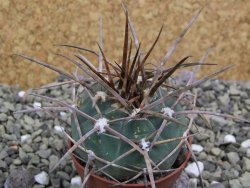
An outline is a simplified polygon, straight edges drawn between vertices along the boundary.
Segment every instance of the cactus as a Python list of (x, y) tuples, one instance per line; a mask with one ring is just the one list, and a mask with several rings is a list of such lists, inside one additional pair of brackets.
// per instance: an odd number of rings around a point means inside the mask
[[(153, 85), (150, 80), (154, 75), (151, 71), (144, 70), (144, 65), (160, 36), (162, 28), (148, 53), (143, 58), (140, 53), (140, 45), (137, 46), (135, 57), (130, 59), (132, 46), (132, 41), (129, 48), (128, 34), (129, 20), (127, 12), (126, 13), (125, 36), (123, 53), (123, 57), (121, 65), (114, 65), (107, 61), (101, 47), (99, 46), (102, 58), (105, 65), (107, 78), (103, 77), (102, 72), (98, 72), (86, 58), (81, 55), (75, 55), (79, 60), (89, 68), (90, 72), (84, 68), (78, 62), (73, 63), (80, 67), (96, 81), (91, 88), (91, 92), (87, 89), (79, 96), (78, 107), (81, 112), (88, 115), (85, 117), (82, 115), (72, 116), (71, 126), (72, 130), (71, 133), (74, 140), (79, 141), (82, 135), (86, 135), (96, 127), (96, 131), (92, 132), (81, 145), (85, 150), (77, 149), (75, 152), (76, 156), (86, 164), (89, 159), (89, 151), (103, 160), (109, 162), (113, 161), (112, 165), (107, 165), (94, 157), (92, 162), (96, 168), (116, 181), (124, 181), (133, 178), (144, 169), (150, 168), (146, 161), (150, 161), (151, 165), (161, 164), (154, 167), (158, 170), (165, 170), (170, 169), (176, 160), (181, 147), (174, 152), (173, 151), (180, 144), (180, 139), (175, 139), (182, 137), (188, 126), (188, 119), (185, 115), (181, 115), (177, 118), (172, 118), (172, 113), (181, 111), (181, 105), (175, 104), (177, 99), (175, 96), (150, 109), (150, 110), (143, 112), (143, 108), (167, 95), (172, 89), (161, 86), (175, 71), (178, 67), (182, 65), (188, 57), (183, 58), (178, 64), (171, 69), (167, 69), (158, 79), (159, 81)], [(124, 155), (120, 160), (114, 161), (118, 158)], [(163, 159), (170, 154), (167, 160)], [(92, 116), (92, 119), (87, 118)], [(169, 142), (172, 138), (174, 140)]]
[[(87, 93), (88, 92), (83, 92), (79, 106), (79, 109), (97, 120), (101, 120), (106, 119), (110, 122), (108, 126), (121, 134), (138, 145), (144, 150), (148, 150), (149, 158), (156, 164), (160, 162), (177, 146), (180, 141), (175, 141), (167, 143), (157, 144), (158, 141), (162, 141), (182, 136), (188, 125), (188, 119), (182, 115), (177, 120), (183, 124), (172, 122), (167, 123), (153, 146), (149, 149), (150, 145), (153, 141), (154, 135), (159, 129), (164, 120), (164, 117), (157, 117), (147, 114), (141, 114), (139, 112), (133, 116), (120, 107), (115, 104), (118, 102), (107, 98), (105, 101), (99, 100), (96, 103), (101, 113), (102, 114), (98, 114), (97, 110), (93, 107), (93, 103)], [(112, 134), (108, 131), (100, 131), (90, 135), (83, 145), (85, 149), (93, 151), (95, 155), (107, 161), (112, 161), (133, 148), (134, 147), (122, 140), (117, 136)], [(115, 163), (116, 164), (127, 168), (127, 169), (111, 166), (107, 167), (103, 171), (118, 180), (125, 180), (131, 178), (140, 172), (146, 166), (143, 155), (141, 155), (139, 151), (134, 151)], [(78, 122), (79, 122), (82, 135), (84, 135), (90, 131), (95, 125), (91, 121), (84, 117), (78, 115)], [(167, 160), (158, 167), (161, 169), (169, 169), (175, 161), (179, 151), (178, 150)], [(170, 108), (176, 100), (175, 98), (168, 100), (154, 109), (154, 112), (161, 113), (161, 110)], [(77, 142), (80, 138), (74, 118), (72, 118), (72, 138)], [(161, 95), (166, 95), (167, 89), (159, 88), (156, 94), (152, 97), (152, 101), (159, 99)], [(77, 154), (83, 160), (87, 163), (88, 156), (78, 149)], [(93, 89), (97, 92), (100, 91), (105, 92), (108, 97), (112, 95), (107, 91), (102, 89), (100, 85), (98, 85)], [(97, 169), (102, 168), (105, 164), (94, 161)], [(181, 109), (180, 105), (177, 105), (174, 109), (174, 111), (180, 111)], [(122, 118), (130, 116), (123, 121)], [(122, 119), (119, 121), (114, 121), (118, 119)]]
[[(59, 45), (86, 51), (96, 55), (99, 61), (99, 67), (97, 68), (82, 54), (79, 53), (73, 58), (60, 54), (59, 55), (69, 61), (83, 73), (71, 74), (61, 70), (57, 67), (24, 55), (18, 55), (31, 61), (51, 69), (69, 79), (68, 84), (74, 84), (73, 97), (73, 104), (69, 104), (60, 100), (38, 95), (35, 95), (58, 104), (60, 108), (46, 107), (35, 109), (35, 111), (42, 110), (49, 112), (63, 109), (71, 112), (71, 135), (65, 134), (68, 139), (72, 141), (73, 145), (54, 167), (52, 170), (71, 153), (86, 165), (84, 178), (88, 177), (88, 172), (101, 174), (119, 183), (128, 183), (135, 179), (144, 175), (149, 177), (151, 187), (155, 187), (155, 174), (160, 174), (172, 168), (183, 146), (186, 146), (190, 151), (190, 146), (187, 140), (192, 126), (194, 117), (192, 114), (197, 114), (202, 117), (204, 114), (213, 115), (242, 120), (233, 116), (197, 110), (195, 105), (196, 103), (196, 95), (188, 91), (200, 85), (209, 79), (230, 68), (232, 66), (228, 66), (219, 70), (214, 73), (196, 81), (194, 76), (198, 69), (201, 65), (215, 65), (203, 63), (208, 53), (206, 53), (199, 62), (187, 63), (189, 56), (183, 58), (175, 65), (171, 67), (165, 67), (165, 65), (185, 34), (196, 20), (202, 9), (193, 17), (184, 30), (177, 38), (164, 57), (157, 69), (147, 68), (146, 61), (153, 50), (161, 34), (163, 27), (160, 30), (154, 42), (148, 52), (143, 56), (140, 44), (125, 6), (124, 7), (126, 17), (124, 43), (123, 52), (121, 63), (111, 63), (106, 57), (102, 48), (102, 40), (100, 37), (99, 54), (92, 50), (71, 45)], [(174, 73), (179, 69), (185, 67), (193, 67), (190, 77), (185, 85), (178, 85), (172, 78)], [(131, 32), (135, 46), (136, 52), (132, 55), (133, 42), (129, 40), (129, 33)]]

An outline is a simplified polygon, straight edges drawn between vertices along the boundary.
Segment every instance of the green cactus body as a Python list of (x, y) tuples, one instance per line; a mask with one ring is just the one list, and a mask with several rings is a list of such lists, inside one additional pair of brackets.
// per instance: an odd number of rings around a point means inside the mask
[[(132, 146), (120, 139), (112, 135), (108, 131), (100, 134), (96, 133), (92, 134), (82, 145), (85, 149), (93, 151), (95, 155), (108, 161), (112, 161), (133, 148)], [(109, 123), (109, 127), (120, 133), (136, 143), (140, 143), (141, 139), (148, 137), (157, 131), (163, 122), (163, 118), (149, 116), (149, 117), (133, 119), (111, 123)], [(126, 170), (118, 167), (112, 166), (107, 167), (102, 171), (119, 180), (125, 180), (131, 178), (144, 168), (146, 168), (144, 157), (138, 151), (134, 151), (125, 157), (115, 163), (116, 164), (132, 170)], [(98, 100), (97, 105), (105, 119), (112, 120), (129, 116), (124, 110), (114, 107), (114, 101), (108, 98), (105, 102)], [(148, 153), (153, 162), (157, 164), (175, 148), (180, 141), (175, 141), (153, 146)], [(170, 139), (182, 136), (187, 127), (172, 122), (168, 122), (157, 141)], [(80, 110), (96, 119), (101, 118), (93, 106), (92, 101), (87, 93), (85, 92), (80, 96), (84, 96), (80, 100)], [(83, 136), (94, 127), (93, 122), (79, 115), (78, 114), (78, 119)], [(177, 150), (170, 158), (160, 165), (160, 170), (165, 170), (171, 168), (177, 157), (179, 150)], [(169, 107), (176, 101), (173, 99), (163, 103), (153, 110), (160, 113), (162, 108)], [(76, 142), (80, 138), (73, 117), (72, 120), (72, 137)], [(151, 102), (159, 98), (166, 93), (166, 89), (159, 88), (150, 102)], [(87, 154), (78, 148), (75, 152), (78, 157), (85, 162), (87, 161)], [(177, 119), (187, 126), (188, 120), (185, 116), (179, 116)], [(106, 164), (93, 160), (95, 166), (99, 169)], [(96, 86), (92, 89), (95, 91), (101, 91), (101, 87)], [(180, 111), (181, 107), (177, 105), (174, 111)], [(107, 96), (109, 93), (106, 90)]]

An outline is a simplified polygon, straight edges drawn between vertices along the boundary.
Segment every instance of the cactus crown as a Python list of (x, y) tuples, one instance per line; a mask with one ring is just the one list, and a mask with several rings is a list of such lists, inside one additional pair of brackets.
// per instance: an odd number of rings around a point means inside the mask
[[(74, 84), (73, 95), (73, 105), (49, 97), (41, 96), (43, 99), (52, 101), (71, 113), (71, 136), (65, 133), (68, 139), (72, 141), (73, 145), (54, 167), (52, 170), (70, 153), (74, 153), (80, 160), (84, 161), (86, 167), (84, 178), (90, 177), (87, 174), (93, 172), (102, 174), (117, 182), (117, 184), (128, 183), (144, 174), (146, 181), (148, 177), (152, 188), (155, 187), (154, 174), (161, 174), (171, 168), (184, 144), (190, 149), (187, 139), (194, 117), (190, 114), (197, 114), (202, 116), (202, 114), (219, 115), (208, 112), (200, 111), (195, 109), (196, 99), (196, 95), (186, 91), (188, 91), (231, 67), (230, 65), (198, 81), (194, 81), (194, 74), (192, 74), (185, 85), (179, 86), (174, 83), (170, 79), (177, 69), (184, 67), (194, 67), (192, 73), (197, 73), (197, 67), (204, 65), (213, 65), (204, 63), (207, 53), (203, 57), (200, 62), (192, 63), (185, 63), (189, 56), (183, 58), (174, 66), (165, 68), (165, 63), (167, 62), (182, 38), (197, 18), (202, 9), (194, 16), (172, 45), (156, 70), (146, 69), (145, 65), (148, 58), (160, 37), (163, 28), (162, 26), (156, 38), (151, 47), (144, 56), (141, 52), (141, 46), (136, 35), (133, 25), (128, 15), (127, 8), (123, 6), (126, 17), (124, 42), (123, 53), (121, 63), (111, 63), (104, 54), (102, 47), (102, 39), (98, 45), (99, 49), (99, 54), (89, 49), (79, 47), (70, 45), (59, 45), (66, 47), (71, 47), (86, 51), (96, 55), (99, 61), (99, 67), (97, 68), (83, 55), (79, 53), (75, 55), (76, 59), (60, 54), (59, 55), (68, 60), (76, 66), (83, 72), (85, 76), (81, 76), (65, 72), (51, 65), (24, 55), (19, 55), (29, 60), (53, 70), (65, 76), (69, 79), (68, 84)], [(131, 32), (136, 51), (134, 55), (132, 53), (132, 40), (129, 40), (129, 30)], [(35, 110), (44, 110), (48, 112), (50, 110), (58, 110), (58, 108), (49, 108), (43, 107)], [(186, 103), (190, 110), (183, 110), (181, 103)], [(219, 114), (220, 116), (234, 118), (228, 115)], [(105, 71), (102, 70), (104, 65)]]

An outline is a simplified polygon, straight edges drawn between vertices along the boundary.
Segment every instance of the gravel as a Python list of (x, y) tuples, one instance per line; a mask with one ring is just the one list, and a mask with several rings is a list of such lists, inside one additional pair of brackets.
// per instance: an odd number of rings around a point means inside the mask
[[(13, 174), (18, 174), (27, 177), (27, 187), (39, 188), (45, 187), (74, 188), (79, 187), (79, 177), (75, 170), (69, 157), (62, 162), (57, 169), (50, 174), (49, 169), (55, 165), (67, 150), (65, 136), (63, 136), (62, 130), (68, 130), (69, 127), (65, 126), (58, 121), (58, 119), (52, 118), (47, 114), (41, 112), (37, 113), (12, 113), (18, 110), (29, 109), (35, 107), (52, 105), (51, 103), (42, 101), (40, 98), (33, 96), (20, 95), (21, 90), (17, 87), (5, 85), (0, 85), (0, 173), (0, 188), (4, 187), (4, 183), (14, 185), (12, 181), (18, 181), (18, 178), (13, 178)], [(192, 130), (196, 133), (199, 129), (200, 134), (196, 134), (193, 140), (195, 157), (204, 167), (202, 174), (205, 187), (216, 188), (232, 188), (249, 187), (250, 173), (250, 126), (246, 123), (215, 117), (210, 118), (210, 125), (203, 123), (198, 117), (195, 119), (196, 127)], [(215, 112), (226, 113), (250, 119), (250, 82), (233, 82), (217, 80), (213, 80), (205, 83), (201, 88), (195, 89), (198, 95), (197, 106), (202, 110), (207, 110)], [(71, 95), (71, 91), (69, 86), (64, 85), (53, 88), (40, 90), (36, 93), (53, 97), (58, 97), (66, 102), (70, 102)], [(193, 188), (200, 187), (201, 183), (199, 178), (195, 176), (183, 173), (182, 179), (178, 182), (190, 181), (188, 187)], [(69, 113), (57, 113), (61, 118), (69, 122)], [(195, 161), (191, 159), (189, 165)]]

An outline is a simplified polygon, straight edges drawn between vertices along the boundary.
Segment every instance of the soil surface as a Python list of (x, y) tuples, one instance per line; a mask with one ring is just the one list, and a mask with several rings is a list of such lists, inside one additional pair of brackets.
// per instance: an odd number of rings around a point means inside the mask
[[(22, 87), (26, 88), (39, 86), (52, 81), (57, 76), (53, 72), (32, 64), (14, 56), (11, 54), (18, 53), (25, 54), (38, 58), (67, 70), (72, 70), (74, 67), (67, 61), (54, 55), (55, 52), (65, 53), (73, 50), (55, 46), (53, 45), (63, 43), (77, 45), (98, 51), (97, 43), (99, 32), (99, 20), (102, 15), (103, 23), (104, 51), (109, 59), (119, 62), (122, 55), (123, 37), (125, 18), (120, 1), (108, 0), (71, 0), (65, 1), (61, 0), (53, 1), (48, 0), (38, 1), (33, 1), (23, 0), (21, 4), (18, 0), (0, 0), (0, 83), (14, 84), (18, 84)], [(250, 45), (249, 40), (250, 22), (248, 11), (250, 8), (250, 1), (246, 0), (233, 0), (227, 1), (219, 0), (211, 0), (205, 7), (197, 21), (178, 48), (171, 59), (168, 65), (177, 61), (188, 55), (192, 55), (192, 61), (197, 61), (210, 46), (214, 46), (213, 50), (209, 57), (207, 62), (212, 63), (218, 63), (219, 66), (203, 67), (201, 75), (206, 74), (221, 67), (232, 63), (238, 65), (219, 78), (231, 80), (250, 80), (250, 66), (249, 61)], [(204, 5), (205, 0), (165, 0), (163, 1), (143, 0), (134, 1), (130, 0), (126, 0), (130, 17), (133, 22), (144, 52), (148, 51), (163, 23), (164, 25), (163, 31), (159, 41), (150, 58), (150, 62), (155, 63), (160, 61), (164, 56), (173, 41), (179, 34), (198, 9)], [(92, 55), (86, 56), (96, 64), (98, 59)]]

